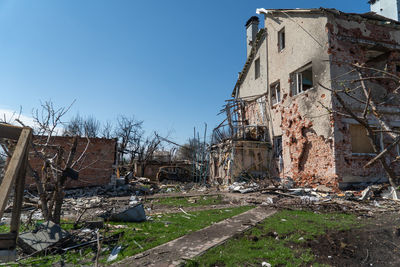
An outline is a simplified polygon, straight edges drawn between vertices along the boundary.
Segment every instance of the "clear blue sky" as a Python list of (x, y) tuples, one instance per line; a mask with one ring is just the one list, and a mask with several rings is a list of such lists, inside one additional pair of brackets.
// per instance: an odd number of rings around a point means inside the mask
[(193, 1), (187, 0), (153, 1), (123, 0), (114, 1), (90, 0), (52, 0), (16, 1), (0, 1), (0, 90), (1, 94), (0, 109), (18, 110), (21, 105), (28, 116), (33, 108), (39, 106), (40, 101), (51, 99), (59, 106), (67, 106), (75, 99), (77, 100), (68, 116), (73, 116), (78, 112), (82, 115), (93, 115), (101, 121), (114, 120), (118, 114), (135, 115), (137, 119), (143, 120), (147, 133), (156, 130), (164, 134), (172, 130), (170, 137), (175, 141), (183, 142), (193, 134), (193, 126), (202, 127), (206, 121), (211, 129), (223, 118), (216, 115), (232, 91), (237, 75), (245, 62), (245, 21), (255, 14), (256, 8), (296, 8), (331, 7), (347, 12), (369, 12), (367, 0), (308, 1), (294, 0), (281, 1), (271, 0), (258, 1), (244, 0), (240, 1), (214, 0)]

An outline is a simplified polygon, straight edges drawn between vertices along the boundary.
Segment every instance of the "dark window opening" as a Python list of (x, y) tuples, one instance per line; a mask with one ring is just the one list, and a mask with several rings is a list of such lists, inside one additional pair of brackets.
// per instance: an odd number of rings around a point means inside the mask
[(260, 77), (260, 59), (258, 59), (260, 58), (256, 59), (255, 64), (255, 79), (256, 79)]
[(282, 29), (278, 32), (278, 47), (279, 51), (283, 50), (285, 47), (285, 30), (284, 28)]
[(278, 157), (282, 155), (282, 136), (277, 136), (275, 137), (274, 138), (274, 151), (275, 157)]

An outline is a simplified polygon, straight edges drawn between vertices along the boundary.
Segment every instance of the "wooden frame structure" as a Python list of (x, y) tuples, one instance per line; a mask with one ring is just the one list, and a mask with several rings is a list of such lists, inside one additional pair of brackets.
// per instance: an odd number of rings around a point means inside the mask
[(6, 250), (11, 251), (15, 250), (18, 235), (23, 197), (25, 183), (25, 179), (28, 162), (28, 158), (29, 148), (32, 141), (32, 129), (28, 127), (18, 127), (5, 124), (0, 124), (0, 139), (2, 138), (14, 140), (18, 141), (11, 158), (9, 160), (7, 168), (2, 182), (0, 188), (0, 217), (2, 219), (9, 195), (14, 183), (14, 196), (11, 221), (10, 226), (10, 232), (0, 234), (0, 250)]

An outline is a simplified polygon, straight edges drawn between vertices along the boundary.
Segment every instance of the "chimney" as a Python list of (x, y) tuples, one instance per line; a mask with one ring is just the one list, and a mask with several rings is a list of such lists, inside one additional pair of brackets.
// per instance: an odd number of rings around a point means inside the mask
[(397, 0), (369, 0), (370, 8), (372, 12), (374, 12), (379, 15), (395, 20), (399, 21), (399, 12), (400, 8), (399, 1)]
[(248, 57), (251, 51), (252, 47), (256, 40), (256, 36), (258, 32), (259, 20), (260, 19), (256, 16), (252, 16), (246, 23), (245, 28), (246, 26), (246, 35), (247, 53), (247, 57)]

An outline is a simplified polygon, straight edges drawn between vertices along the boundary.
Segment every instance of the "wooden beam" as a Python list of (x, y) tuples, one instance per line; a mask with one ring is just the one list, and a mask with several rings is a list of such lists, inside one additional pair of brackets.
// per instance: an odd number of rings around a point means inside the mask
[[(22, 207), (24, 191), (25, 181), (27, 169), (29, 149), (29, 146), (26, 150), (25, 154), (23, 154), (23, 161), (21, 166), (19, 170), (18, 176), (16, 178), (14, 190), (14, 195), (12, 213), (10, 225), (10, 232), (18, 234), (20, 222), (21, 209)], [(29, 136), (29, 142), (31, 141)]]
[(29, 145), (31, 140), (32, 134), (32, 129), (28, 127), (24, 127), (18, 140), (18, 142), (10, 161), (7, 167), (2, 183), (0, 187), (0, 218), (2, 218), (9, 194), (12, 185), (20, 173), (20, 169), (23, 167), (26, 155), (29, 150)]
[(2, 123), (0, 123), (0, 138), (5, 138), (9, 139), (18, 140), (19, 137), (23, 128)]

